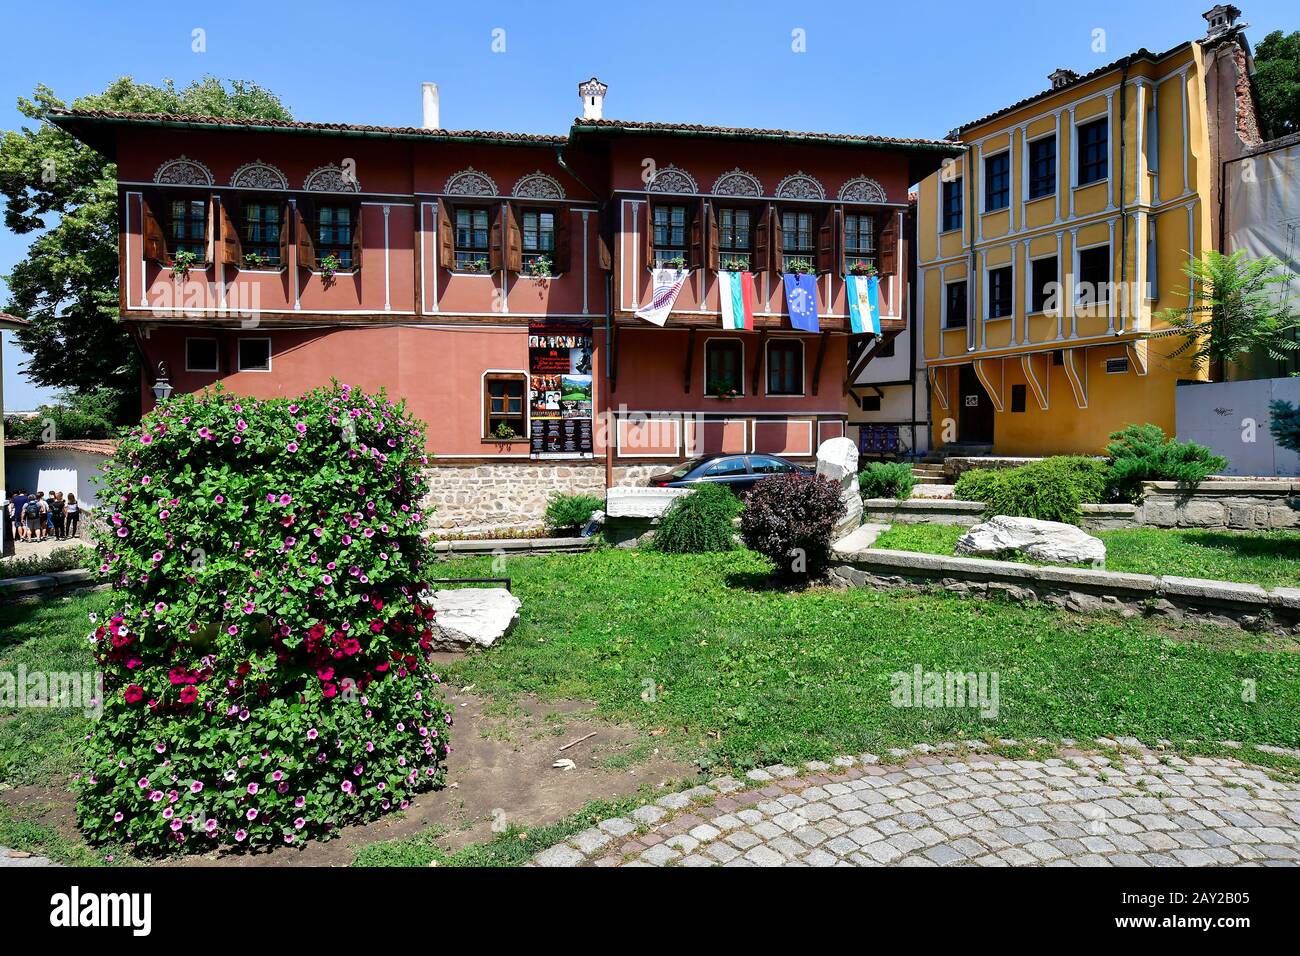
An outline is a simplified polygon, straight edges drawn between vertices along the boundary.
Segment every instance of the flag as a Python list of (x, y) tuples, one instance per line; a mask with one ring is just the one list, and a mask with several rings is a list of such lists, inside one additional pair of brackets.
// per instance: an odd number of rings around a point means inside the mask
[(752, 330), (754, 326), (754, 306), (755, 294), (753, 273), (747, 272), (733, 272), (723, 271), (718, 273), (720, 298), (722, 315), (722, 328), (730, 330)]
[(852, 332), (856, 334), (861, 333), (872, 333), (879, 335), (881, 331), (878, 292), (878, 276), (863, 276), (847, 275), (845, 278)]
[(635, 311), (635, 315), (661, 327), (665, 324), (677, 296), (689, 276), (689, 270), (682, 270), (658, 268), (653, 270), (651, 301)]
[(811, 275), (786, 273), (783, 277), (787, 305), (792, 327), (809, 332), (820, 332), (819, 327), (815, 277)]

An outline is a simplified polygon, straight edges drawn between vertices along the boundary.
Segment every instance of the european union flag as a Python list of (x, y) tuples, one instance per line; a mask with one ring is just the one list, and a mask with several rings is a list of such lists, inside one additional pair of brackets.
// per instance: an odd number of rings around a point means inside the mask
[(819, 325), (815, 277), (806, 273), (797, 274), (785, 273), (783, 277), (786, 301), (792, 327), (806, 332), (820, 332)]

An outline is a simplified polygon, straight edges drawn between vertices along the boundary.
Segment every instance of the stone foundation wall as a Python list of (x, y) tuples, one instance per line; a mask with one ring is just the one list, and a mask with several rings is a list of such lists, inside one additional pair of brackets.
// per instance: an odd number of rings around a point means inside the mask
[(542, 527), (547, 500), (554, 494), (589, 494), (603, 498), (605, 493), (604, 462), (531, 462), (436, 466), (426, 470), (430, 490), (424, 501), (425, 510), (434, 509), (429, 516), (429, 527), (435, 531), (452, 531), (471, 534), (511, 529), (530, 530)]
[[(425, 510), (434, 508), (429, 518), (430, 530), (468, 534), (512, 530), (534, 530), (542, 527), (547, 500), (554, 494), (588, 494), (605, 498), (605, 463), (602, 458), (579, 462), (524, 461), (467, 465), (442, 464), (426, 469), (430, 490), (424, 501)], [(665, 459), (664, 463), (617, 465), (613, 469), (613, 484), (622, 487), (644, 486), (651, 475), (661, 473), (676, 462)]]
[(1264, 530), (1284, 528), (1300, 528), (1300, 480), (1261, 481), (1207, 480), (1190, 490), (1173, 482), (1149, 482), (1144, 485), (1145, 497), (1140, 510), (1141, 524), (1151, 527), (1241, 530)]

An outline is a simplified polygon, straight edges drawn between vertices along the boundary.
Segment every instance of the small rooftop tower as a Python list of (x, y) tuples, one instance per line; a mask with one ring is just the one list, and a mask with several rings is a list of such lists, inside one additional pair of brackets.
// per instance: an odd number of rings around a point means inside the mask
[(603, 100), (609, 86), (603, 83), (594, 76), (592, 78), (577, 85), (582, 105), (582, 119), (603, 119)]

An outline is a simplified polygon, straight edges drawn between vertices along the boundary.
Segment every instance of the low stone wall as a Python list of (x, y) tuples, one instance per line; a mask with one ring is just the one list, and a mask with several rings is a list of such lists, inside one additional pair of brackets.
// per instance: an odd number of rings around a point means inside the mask
[(595, 547), (597, 541), (596, 537), (565, 537), (561, 538), (525, 538), (503, 539), (453, 540), (435, 541), (432, 547), (435, 554), (439, 559), (472, 556), (508, 556), (587, 551)]
[(869, 523), (938, 524), (971, 526), (980, 522), (985, 507), (983, 503), (943, 499), (866, 499), (863, 503), (863, 521)]
[(84, 569), (74, 569), (52, 573), (0, 579), (0, 597), (5, 601), (31, 599), (48, 596), (57, 593), (67, 593), (86, 590), (98, 590), (108, 586), (98, 582), (95, 573)]
[(878, 549), (836, 555), (840, 562), (829, 571), (832, 582), (842, 587), (863, 586), (884, 589), (943, 590), (964, 595), (1011, 600), (1022, 603), (1041, 602), (1077, 612), (1117, 614), (1124, 617), (1155, 616), (1178, 620), (1189, 614), (1217, 623), (1284, 634), (1300, 634), (1300, 588), (1274, 588), (1271, 592), (1252, 584), (1174, 577), (1120, 573), (1102, 570), (1056, 567)]
[(1206, 480), (1191, 488), (1172, 482), (1147, 482), (1139, 521), (1144, 525), (1154, 527), (1241, 530), (1263, 530), (1300, 527), (1300, 480)]
[(955, 482), (964, 472), (979, 469), (1006, 469), (1018, 467), (1043, 459), (1036, 457), (985, 456), (955, 456), (944, 458), (944, 471), (949, 481)]
[[(515, 529), (522, 531), (542, 528), (547, 500), (554, 494), (588, 494), (603, 498), (606, 492), (604, 459), (593, 459), (589, 461), (571, 462), (522, 460), (513, 462), (467, 464), (439, 463), (425, 470), (430, 490), (424, 501), (425, 509), (433, 508), (428, 525), (431, 531), (453, 531), (470, 534)], [(644, 486), (650, 476), (664, 471), (676, 462), (618, 465), (612, 469), (613, 485), (617, 487)]]

